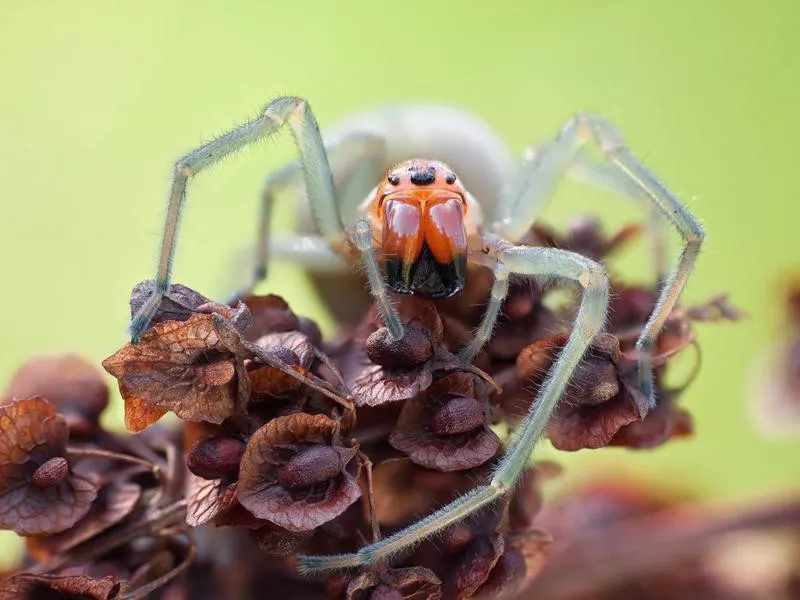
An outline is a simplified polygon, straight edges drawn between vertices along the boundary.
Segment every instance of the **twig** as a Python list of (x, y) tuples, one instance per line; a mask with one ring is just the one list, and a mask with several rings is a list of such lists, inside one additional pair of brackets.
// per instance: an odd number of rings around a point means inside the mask
[(63, 567), (70, 564), (85, 563), (95, 558), (103, 555), (135, 538), (144, 532), (155, 532), (176, 522), (185, 521), (186, 500), (182, 500), (154, 512), (149, 516), (107, 536), (105, 540), (100, 539), (92, 541), (91, 545), (79, 552), (68, 552), (54, 557), (50, 560), (34, 566), (27, 572), (34, 574), (43, 574)]
[(176, 577), (188, 568), (196, 557), (197, 552), (194, 544), (189, 542), (186, 556), (180, 564), (168, 572), (145, 585), (121, 597), (120, 600), (140, 600), (148, 597), (153, 592), (161, 587)]

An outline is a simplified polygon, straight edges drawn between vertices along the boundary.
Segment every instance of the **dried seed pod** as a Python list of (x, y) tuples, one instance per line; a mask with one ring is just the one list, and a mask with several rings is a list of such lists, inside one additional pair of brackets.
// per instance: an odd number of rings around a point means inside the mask
[[(151, 327), (157, 324), (168, 321), (184, 321), (190, 318), (201, 306), (212, 302), (209, 298), (181, 284), (172, 284), (167, 292), (160, 302), (156, 313), (150, 323)], [(153, 283), (150, 279), (136, 284), (131, 293), (130, 299), (131, 317), (138, 313), (153, 291)]]
[(431, 431), (438, 436), (444, 436), (468, 433), (486, 424), (486, 406), (475, 398), (467, 396), (453, 396), (433, 413), (430, 423)]
[(433, 348), (429, 336), (422, 330), (415, 328), (408, 328), (401, 340), (394, 340), (386, 327), (376, 331), (368, 337), (365, 343), (365, 351), (372, 362), (390, 369), (398, 369), (411, 367), (423, 363), (433, 355)]
[(221, 478), (238, 472), (240, 461), (245, 449), (245, 443), (235, 438), (213, 436), (196, 441), (187, 454), (186, 461), (187, 467), (191, 472), (199, 477), (211, 480)]
[[(337, 423), (326, 416), (298, 413), (273, 419), (260, 428), (250, 439), (242, 459), (237, 494), (240, 503), (257, 518), (269, 521), (291, 531), (307, 531), (330, 521), (341, 514), (360, 497), (360, 489), (346, 466), (356, 457), (358, 447), (355, 442), (350, 446), (335, 445)], [(338, 455), (335, 460), (328, 450), (319, 450), (319, 446), (325, 446)], [(336, 473), (332, 473), (334, 463), (340, 467)]]
[(404, 600), (405, 597), (401, 591), (395, 588), (382, 584), (373, 589), (369, 597), (370, 600)]
[[(391, 445), (405, 454), (414, 462), (422, 466), (440, 471), (449, 471), (470, 469), (483, 464), (495, 456), (500, 447), (500, 440), (489, 427), (485, 415), (488, 408), (488, 401), (482, 382), (471, 372), (457, 371), (434, 382), (425, 393), (419, 394), (406, 402), (389, 439)], [(480, 394), (483, 401), (475, 399)]]
[(93, 365), (74, 355), (59, 355), (57, 356), (40, 356), (31, 359), (15, 372), (4, 395), (7, 398), (29, 398), (35, 396), (46, 398), (67, 421), (70, 426), (70, 434), (74, 437), (77, 432), (90, 436), (96, 433), (100, 415), (108, 405), (109, 395), (108, 387), (102, 373)]
[(490, 600), (513, 597), (516, 592), (520, 589), (526, 577), (527, 565), (526, 559), (521, 550), (506, 544), (505, 550), (489, 573), (488, 577), (478, 589), (473, 596), (476, 600)]
[[(168, 411), (172, 411), (181, 419), (219, 424), (236, 413), (238, 403), (245, 401), (239, 395), (236, 378), (237, 359), (220, 338), (213, 325), (213, 315), (195, 313), (186, 321), (169, 321), (155, 325), (146, 331), (137, 345), (128, 344), (103, 362), (104, 368), (118, 379), (121, 394), (125, 401), (126, 426), (133, 431), (140, 431), (151, 425)], [(244, 305), (238, 312), (246, 311)]]
[(86, 515), (97, 496), (99, 486), (97, 478), (79, 475), (71, 471), (65, 457), (68, 432), (65, 420), (55, 412), (54, 407), (40, 396), (14, 401), (0, 407), (0, 528), (13, 530), (22, 535), (54, 534), (71, 527)]
[(69, 464), (66, 458), (62, 456), (57, 456), (49, 459), (36, 468), (32, 476), (32, 483), (39, 488), (50, 488), (59, 486), (67, 476), (69, 472)]
[[(620, 365), (624, 359), (621, 353), (619, 338), (603, 332), (594, 339), (589, 353), (579, 364), (568, 388), (569, 403), (562, 403), (547, 429), (547, 434), (554, 446), (561, 450), (573, 451), (588, 448), (598, 448), (609, 444), (616, 433), (626, 426), (642, 419), (647, 414), (647, 399), (642, 396), (635, 387), (621, 384)], [(520, 379), (533, 384), (533, 393), (526, 392), (528, 400), (535, 399), (538, 389), (566, 341), (568, 334), (560, 334), (532, 344), (523, 351), (517, 360), (517, 374)]]
[(432, 571), (422, 567), (411, 567), (413, 568), (395, 569), (388, 568), (380, 572), (373, 570), (368, 570), (359, 574), (351, 580), (345, 591), (345, 600), (361, 600), (367, 598), (371, 600), (423, 600), (440, 600), (442, 596), (441, 582)]
[(301, 450), (280, 469), (278, 476), (278, 482), (286, 488), (294, 490), (307, 487), (330, 480), (342, 470), (343, 466), (340, 454), (330, 446), (317, 444)]
[(444, 587), (446, 597), (459, 600), (471, 597), (487, 580), (492, 570), (498, 562), (505, 549), (504, 538), (498, 533), (477, 535), (467, 547), (460, 558), (457, 565), (450, 573)]
[(242, 299), (241, 303), (248, 307), (252, 315), (252, 323), (245, 333), (246, 340), (254, 341), (267, 333), (293, 331), (297, 330), (300, 324), (298, 318), (292, 311), (286, 302), (279, 296), (270, 294), (263, 296), (249, 296)]
[(88, 513), (72, 527), (57, 534), (27, 538), (26, 545), (29, 555), (37, 561), (44, 561), (56, 555), (64, 553), (99, 536), (112, 527), (120, 523), (133, 512), (142, 496), (142, 487), (127, 481), (122, 477), (113, 479), (102, 487)]
[(621, 389), (617, 375), (617, 369), (614, 363), (607, 359), (593, 356), (588, 356), (578, 364), (574, 372), (569, 386), (566, 393), (566, 397), (574, 399), (582, 404), (591, 406), (604, 403), (616, 396)]

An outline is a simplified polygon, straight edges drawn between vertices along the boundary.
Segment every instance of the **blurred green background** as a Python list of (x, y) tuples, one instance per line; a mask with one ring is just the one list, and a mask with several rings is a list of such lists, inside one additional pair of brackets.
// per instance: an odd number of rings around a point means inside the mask
[[(0, 383), (30, 355), (74, 349), (98, 364), (126, 341), (129, 290), (137, 281), (152, 277), (172, 163), (177, 156), (254, 114), (266, 100), (285, 93), (308, 97), (323, 128), (345, 114), (386, 101), (437, 101), (469, 108), (495, 126), (516, 153), (529, 143), (550, 137), (576, 109), (600, 112), (620, 126), (634, 150), (686, 200), (708, 229), (707, 243), (684, 299), (689, 303), (725, 290), (751, 317), (737, 325), (699, 326), (705, 364), (684, 402), (696, 417), (697, 436), (652, 452), (606, 450), (559, 457), (575, 473), (645, 474), (658, 485), (690, 488), (714, 497), (761, 496), (800, 484), (800, 440), (769, 441), (756, 434), (748, 414), (748, 373), (753, 360), (782, 330), (781, 282), (800, 268), (798, 242), (800, 186), (795, 156), (800, 124), (800, 1), (690, 1), (434, 2), (417, 0), (340, 2), (72, 1), (2, 2), (0, 38), (0, 254), (2, 258), (3, 351), (0, 355)], [(247, 270), (230, 266), (252, 242), (261, 176), (293, 155), (286, 137), (238, 155), (192, 183), (175, 265), (175, 280), (223, 300)], [(603, 213), (609, 226), (641, 219), (642, 209), (571, 184), (563, 186), (544, 220), (558, 223), (586, 208)], [(261, 290), (282, 293), (297, 312), (327, 320), (303, 278), (291, 265), (278, 265)], [(647, 278), (647, 260), (634, 251), (618, 265), (635, 278)], [(284, 207), (280, 222), (285, 228), (293, 207)], [(119, 423), (121, 403), (115, 391), (114, 418)]]

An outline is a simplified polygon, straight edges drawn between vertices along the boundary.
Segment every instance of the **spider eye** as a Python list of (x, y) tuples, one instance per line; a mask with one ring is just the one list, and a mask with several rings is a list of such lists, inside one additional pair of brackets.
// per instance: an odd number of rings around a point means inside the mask
[(391, 185), (395, 186), (399, 184), (400, 180), (399, 176), (394, 174), (387, 176), (387, 180)]
[(446, 183), (451, 185), (455, 183), (457, 178), (455, 174), (453, 173), (448, 173), (446, 177)]

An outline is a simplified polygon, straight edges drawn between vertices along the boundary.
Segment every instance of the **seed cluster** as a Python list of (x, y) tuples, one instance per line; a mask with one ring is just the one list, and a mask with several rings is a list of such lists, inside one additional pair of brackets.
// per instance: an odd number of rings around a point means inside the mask
[[(296, 555), (352, 552), (419, 519), (487, 479), (503, 450), (504, 435), (535, 401), (538, 389), (568, 337), (576, 298), (554, 303), (549, 290), (527, 282), (513, 282), (503, 319), (490, 342), (473, 363), (465, 363), (455, 352), (469, 342), (489, 294), (491, 275), (477, 269), (462, 297), (436, 303), (409, 296), (397, 299), (406, 337), (393, 341), (371, 306), (334, 341), (325, 341), (313, 321), (297, 316), (279, 296), (250, 296), (231, 306), (218, 304), (182, 285), (173, 285), (138, 345), (126, 344), (102, 364), (116, 378), (125, 406), (125, 423), (134, 436), (107, 431), (99, 423), (109, 395), (98, 370), (73, 356), (34, 359), (21, 369), (10, 384), (0, 409), (0, 526), (25, 535), (31, 569), (0, 582), (1, 598), (175, 599), (256, 598), (266, 589), (273, 597), (350, 599), (513, 598), (534, 584), (554, 539), (540, 525), (541, 484), (558, 472), (554, 464), (532, 464), (511, 496), (387, 564), (315, 578), (298, 576)], [(675, 309), (654, 351), (658, 405), (651, 412), (635, 384), (635, 340), (655, 304), (656, 290), (615, 281), (610, 321), (578, 368), (546, 435), (557, 449), (572, 451), (607, 446), (652, 447), (691, 432), (691, 417), (676, 403), (681, 390), (666, 387), (664, 375), (672, 358), (696, 343), (692, 320), (733, 320), (739, 314), (720, 297), (701, 307)], [(637, 233), (631, 227), (608, 239), (593, 220), (582, 220), (563, 237), (542, 228), (531, 231), (529, 242), (572, 249), (603, 261)], [(150, 288), (146, 281), (135, 288), (130, 301), (133, 314), (147, 300)], [(179, 417), (177, 426), (157, 423), (167, 412)]]

